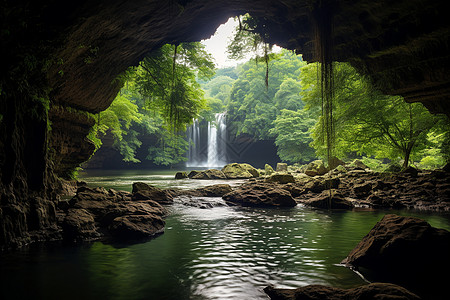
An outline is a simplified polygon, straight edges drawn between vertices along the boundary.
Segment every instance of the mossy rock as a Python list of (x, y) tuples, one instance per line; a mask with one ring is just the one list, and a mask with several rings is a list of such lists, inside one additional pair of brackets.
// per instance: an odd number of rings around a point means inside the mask
[(321, 160), (315, 160), (308, 164), (305, 170), (305, 174), (312, 176), (322, 175), (326, 174), (328, 170), (327, 169), (325, 166), (323, 161)]
[(288, 165), (285, 163), (277, 163), (276, 171), (279, 172), (287, 172), (288, 170)]
[(175, 175), (175, 179), (183, 179), (188, 178), (187, 172), (177, 172)]
[(270, 175), (274, 173), (275, 172), (273, 168), (269, 164), (265, 164), (265, 175)]
[(249, 164), (243, 163), (233, 163), (227, 165), (223, 167), (222, 171), (228, 179), (241, 179), (256, 178), (260, 176), (258, 171), (254, 167)]
[(219, 170), (215, 169), (210, 169), (206, 170), (197, 172), (194, 176), (191, 177), (191, 179), (227, 179), (227, 178), (223, 172)]
[(285, 173), (275, 173), (265, 179), (266, 182), (273, 182), (282, 184), (291, 183), (295, 183), (295, 179), (293, 176), (293, 175)]

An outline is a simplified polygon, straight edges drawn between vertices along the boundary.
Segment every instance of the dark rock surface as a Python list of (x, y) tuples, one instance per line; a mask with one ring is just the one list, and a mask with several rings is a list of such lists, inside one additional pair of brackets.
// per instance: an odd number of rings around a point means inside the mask
[(125, 240), (134, 240), (152, 237), (164, 231), (164, 218), (166, 214), (166, 210), (157, 202), (150, 200), (139, 201), (137, 200), (131, 201), (132, 196), (131, 193), (100, 188), (81, 187), (77, 190), (77, 194), (67, 202), (61, 202), (58, 214), (58, 220), (63, 232), (62, 237), (68, 241), (88, 241), (100, 239)]
[[(226, 175), (220, 170), (214, 169), (207, 169), (209, 170), (199, 171), (195, 171), (196, 172), (197, 173), (193, 174), (188, 178), (195, 179), (227, 179)], [(194, 172), (192, 170), (191, 173)]]
[(372, 283), (370, 284), (350, 289), (343, 289), (320, 285), (310, 285), (295, 289), (277, 289), (270, 286), (264, 289), (265, 293), (273, 300), (419, 300), (421, 298), (402, 287), (397, 285), (386, 283)]
[(289, 192), (276, 185), (267, 183), (257, 182), (249, 182), (239, 187), (233, 191), (223, 196), (223, 199), (228, 203), (234, 205), (261, 207), (292, 207), (296, 205), (296, 203)]
[(353, 203), (347, 199), (335, 190), (328, 190), (324, 191), (317, 196), (309, 198), (305, 200), (299, 200), (299, 203), (309, 206), (318, 208), (327, 209), (353, 209), (354, 207)]
[(132, 200), (140, 200), (138, 201), (147, 200), (151, 200), (157, 202), (161, 204), (169, 204), (173, 203), (173, 198), (171, 194), (167, 191), (161, 189), (147, 184), (142, 182), (135, 182), (132, 186)]
[(395, 215), (387, 215), (372, 228), (372, 229), (341, 263), (357, 269), (370, 280), (389, 282), (401, 285), (427, 299), (447, 299), (447, 278), (445, 274), (450, 267), (450, 234), (447, 230), (434, 228), (424, 220), (411, 217), (403, 217)]
[(297, 178), (295, 183), (289, 183), (281, 187), (288, 190), (297, 201), (304, 202), (312, 198), (319, 196), (319, 194), (330, 189), (336, 189), (340, 195), (353, 203), (356, 207), (407, 209), (412, 209), (434, 211), (450, 211), (450, 173), (443, 170), (425, 171), (415, 173), (380, 173), (367, 170), (362, 170), (356, 167), (345, 166), (349, 171), (336, 174), (335, 172), (331, 171), (331, 176), (327, 174), (323, 176), (307, 177)]
[(177, 172), (175, 175), (175, 179), (184, 179), (189, 178), (187, 173), (185, 172)]
[(289, 183), (294, 183), (295, 181), (295, 177), (294, 179), (293, 175), (285, 173), (275, 173), (265, 178), (266, 183), (267, 182), (271, 182), (284, 184)]
[(203, 196), (197, 197), (199, 196), (193, 197), (184, 195), (182, 196), (178, 196), (175, 200), (176, 202), (181, 204), (185, 206), (194, 207), (202, 209), (210, 209), (215, 207), (219, 207), (226, 206), (226, 204), (222, 198), (220, 197), (201, 197)]
[(166, 190), (171, 196), (176, 197), (180, 196), (203, 197), (221, 197), (226, 194), (232, 191), (232, 189), (230, 185), (226, 184), (217, 184), (215, 185), (211, 185), (195, 189), (185, 190), (180, 189), (176, 190)]

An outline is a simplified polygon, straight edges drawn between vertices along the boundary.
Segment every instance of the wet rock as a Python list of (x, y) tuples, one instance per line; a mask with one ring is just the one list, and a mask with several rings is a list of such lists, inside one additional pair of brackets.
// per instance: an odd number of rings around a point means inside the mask
[(327, 173), (327, 169), (324, 164), (322, 160), (316, 160), (308, 164), (304, 172), (305, 172), (306, 175), (313, 176), (323, 175)]
[(227, 178), (224, 173), (220, 170), (214, 169), (211, 169), (203, 171), (198, 171), (196, 174), (189, 178), (194, 179), (227, 179)]
[(442, 276), (442, 272), (446, 272), (450, 266), (450, 231), (434, 228), (425, 221), (417, 218), (392, 215), (387, 215), (375, 225), (372, 229), (341, 263), (357, 269), (372, 281), (384, 281), (401, 285), (427, 299), (444, 299), (447, 292), (447, 283), (446, 276)]
[(294, 300), (298, 299), (307, 300), (360, 300), (364, 299), (371, 300), (418, 300), (422, 298), (412, 293), (406, 289), (400, 286), (388, 283), (372, 283), (370, 284), (350, 289), (343, 289), (320, 285), (310, 285), (295, 289), (277, 289), (271, 286), (264, 288), (264, 292), (273, 300)]
[(286, 163), (277, 163), (276, 172), (286, 172), (288, 171), (288, 167)]
[(294, 179), (293, 175), (285, 173), (275, 173), (265, 178), (265, 181), (268, 182), (273, 182), (283, 184), (290, 183), (294, 183), (295, 181), (295, 177)]
[(215, 185), (212, 185), (196, 189), (201, 195), (201, 196), (208, 197), (221, 197), (226, 194), (232, 192), (232, 189), (230, 185), (226, 184), (219, 184)]
[(183, 205), (203, 209), (210, 209), (216, 207), (226, 206), (226, 204), (222, 198), (214, 197), (203, 197), (179, 196), (175, 200)]
[(85, 209), (76, 209), (72, 208), (68, 210), (66, 215), (62, 223), (63, 234), (65, 239), (71, 241), (86, 241), (98, 239), (101, 235), (97, 230), (95, 223), (94, 216)]
[(184, 179), (189, 178), (187, 172), (177, 172), (175, 175), (175, 179)]
[(221, 197), (226, 194), (232, 191), (232, 189), (230, 185), (226, 184), (218, 184), (214, 185), (211, 185), (195, 189), (185, 190), (180, 189), (176, 190), (166, 190), (174, 197), (184, 196), (199, 197)]
[(152, 200), (157, 202), (161, 204), (169, 204), (173, 203), (173, 199), (172, 195), (168, 192), (161, 189), (145, 183), (141, 182), (135, 182), (132, 186), (132, 200), (138, 201), (145, 200)]
[(300, 204), (301, 203), (308, 206), (325, 209), (353, 209), (354, 207), (353, 203), (345, 198), (345, 197), (335, 190), (322, 191), (323, 192), (317, 196), (306, 199), (302, 199), (298, 200)]
[(258, 171), (252, 166), (248, 164), (243, 163), (241, 164), (237, 163), (233, 163), (227, 165), (223, 167), (222, 171), (228, 179), (241, 179), (256, 178), (260, 176)]
[(292, 207), (296, 205), (296, 203), (289, 192), (275, 185), (267, 183), (255, 182), (254, 183), (244, 184), (232, 192), (224, 195), (223, 198), (228, 204), (232, 204), (244, 206), (267, 207)]
[[(154, 201), (146, 199), (142, 201), (135, 200), (131, 202), (131, 193), (100, 188), (81, 187), (77, 190), (77, 194), (70, 200), (59, 206), (64, 211), (59, 211), (58, 218), (60, 225), (63, 230), (64, 239), (71, 241), (83, 241), (103, 238), (112, 239), (128, 239), (147, 238), (159, 233), (163, 230), (166, 211), (160, 204)], [(137, 183), (134, 187), (135, 195), (149, 190), (145, 184)]]
[(149, 214), (143, 215), (127, 215), (115, 218), (109, 226), (108, 228), (110, 232), (114, 237), (114, 239), (125, 240), (132, 240), (148, 238), (164, 232), (164, 228), (165, 224), (164, 220), (160, 216)]

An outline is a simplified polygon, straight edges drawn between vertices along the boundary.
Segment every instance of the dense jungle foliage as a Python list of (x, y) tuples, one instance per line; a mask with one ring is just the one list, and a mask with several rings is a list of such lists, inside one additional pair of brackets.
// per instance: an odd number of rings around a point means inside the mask
[[(141, 145), (142, 137), (151, 135), (156, 142), (148, 150), (147, 158), (156, 164), (169, 166), (184, 161), (188, 146), (185, 136), (186, 127), (195, 119), (213, 120), (214, 113), (227, 112), (227, 128), (232, 136), (245, 134), (261, 140), (274, 140), (280, 160), (291, 163), (304, 163), (327, 156), (320, 85), (318, 81), (320, 69), (317, 63), (307, 64), (300, 56), (287, 49), (275, 54), (255, 30), (254, 20), (249, 17), (244, 17), (234, 39), (229, 45), (229, 55), (238, 59), (243, 51), (248, 51), (253, 47), (262, 54), (255, 59), (234, 67), (215, 70), (211, 57), (200, 43), (189, 43), (177, 45), (167, 45), (149, 55), (136, 67), (131, 68), (123, 77), (124, 87), (109, 108), (97, 117), (98, 122), (90, 136), (99, 148), (103, 136), (108, 133), (113, 135), (115, 142), (114, 147), (122, 154), (125, 161), (138, 162), (136, 151)], [(419, 168), (438, 168), (449, 161), (450, 145), (450, 129), (448, 117), (431, 115), (420, 103), (406, 103), (402, 97), (384, 95), (377, 91), (366, 78), (362, 77), (347, 63), (333, 63), (333, 96), (334, 155), (343, 160), (361, 157), (373, 168), (380, 168), (382, 160), (405, 167), (412, 163)]]

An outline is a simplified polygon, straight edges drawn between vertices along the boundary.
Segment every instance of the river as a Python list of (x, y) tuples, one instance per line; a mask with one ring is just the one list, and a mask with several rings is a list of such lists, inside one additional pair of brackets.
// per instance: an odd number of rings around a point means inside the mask
[[(424, 213), (413, 211), (382, 211), (378, 210), (334, 211), (310, 209), (300, 206), (290, 209), (241, 208), (224, 206), (205, 209), (185, 206), (176, 201), (169, 208), (170, 214), (167, 218), (165, 233), (155, 239), (139, 244), (110, 245), (97, 242), (78, 245), (63, 245), (59, 243), (39, 244), (1, 254), (0, 264), (0, 299), (7, 299), (237, 299), (268, 299), (261, 289), (270, 284), (280, 287), (297, 287), (309, 284), (322, 284), (345, 288), (354, 287), (366, 283), (360, 276), (338, 264), (373, 226), (378, 221), (387, 213), (422, 217), (436, 227), (450, 229), (449, 215)], [(132, 182), (142, 181), (164, 188), (191, 188), (225, 181), (173, 180), (175, 171), (154, 173), (131, 171), (85, 173), (83, 178), (89, 185), (126, 190), (130, 190)], [(243, 181), (226, 181), (232, 185), (239, 185)]]

